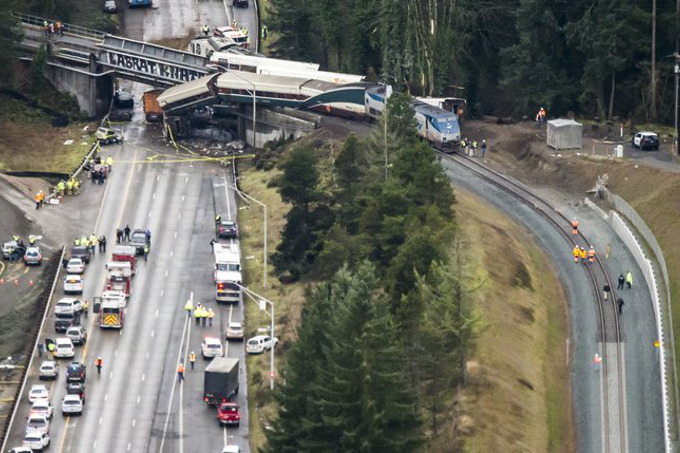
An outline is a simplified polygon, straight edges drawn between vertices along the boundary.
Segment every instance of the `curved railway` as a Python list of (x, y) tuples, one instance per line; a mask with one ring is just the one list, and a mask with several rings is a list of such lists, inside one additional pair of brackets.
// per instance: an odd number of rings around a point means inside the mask
[[(622, 345), (623, 338), (620, 326), (619, 315), (616, 302), (617, 298), (613, 283), (606, 267), (596, 254), (595, 265), (584, 265), (597, 303), (598, 323), (598, 339), (601, 348), (602, 366), (601, 391), (602, 397), (602, 452), (628, 452), (626, 407), (625, 402), (625, 369), (623, 365), (624, 355)], [(591, 243), (580, 230), (577, 236), (571, 233), (570, 219), (525, 186), (473, 160), (457, 154), (448, 154), (437, 150), (439, 156), (452, 161), (474, 173), (496, 187), (511, 194), (540, 214), (555, 227), (572, 247), (577, 246), (590, 247)], [(606, 283), (611, 289), (611, 298), (605, 301), (602, 289)]]

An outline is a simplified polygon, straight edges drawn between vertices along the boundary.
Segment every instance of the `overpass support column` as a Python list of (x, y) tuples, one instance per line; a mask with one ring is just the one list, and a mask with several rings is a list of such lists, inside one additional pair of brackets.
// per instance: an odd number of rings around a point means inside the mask
[(113, 81), (111, 75), (94, 76), (83, 71), (76, 71), (69, 69), (48, 65), (46, 69), (46, 76), (52, 83), (58, 91), (69, 93), (77, 98), (81, 112), (89, 117), (98, 117), (103, 115), (107, 112), (112, 97), (113, 89)]

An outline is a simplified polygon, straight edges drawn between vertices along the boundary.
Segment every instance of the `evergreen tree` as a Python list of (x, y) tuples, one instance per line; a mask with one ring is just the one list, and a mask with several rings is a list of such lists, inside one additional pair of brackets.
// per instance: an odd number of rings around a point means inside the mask
[(11, 86), (15, 76), (14, 72), (15, 64), (18, 54), (19, 45), (23, 37), (23, 32), (21, 27), (15, 17), (11, 14), (13, 5), (10, 0), (0, 0), (0, 84), (6, 87)]

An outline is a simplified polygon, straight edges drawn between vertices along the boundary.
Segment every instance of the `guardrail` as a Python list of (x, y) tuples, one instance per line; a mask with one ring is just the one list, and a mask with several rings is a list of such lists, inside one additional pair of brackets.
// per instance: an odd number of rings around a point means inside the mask
[[(65, 33), (87, 38), (102, 39), (108, 34), (101, 31), (84, 27), (77, 25), (63, 22)], [(20, 20), (24, 24), (37, 26), (41, 28), (43, 27), (45, 21), (54, 23), (55, 19), (46, 18), (13, 12), (13, 16)]]
[[(56, 267), (56, 271), (51, 275), (52, 281), (50, 290), (47, 295), (45, 290), (40, 297), (42, 304), (43, 313), (42, 320), (38, 329), (32, 333), (31, 350), (29, 362), (23, 371), (21, 379), (21, 385), (15, 395), (10, 418), (3, 428), (2, 437), (2, 445), (0, 452), (7, 451), (7, 444), (10, 429), (16, 417), (20, 400), (25, 388), (28, 375), (35, 358), (37, 346), (40, 339), (40, 335), (45, 323), (49, 309), (50, 302), (53, 296), (61, 269), (65, 250), (63, 246), (60, 253), (55, 253), (54, 256), (59, 258), (57, 261), (50, 263), (50, 266)], [(49, 268), (45, 272), (53, 270)]]

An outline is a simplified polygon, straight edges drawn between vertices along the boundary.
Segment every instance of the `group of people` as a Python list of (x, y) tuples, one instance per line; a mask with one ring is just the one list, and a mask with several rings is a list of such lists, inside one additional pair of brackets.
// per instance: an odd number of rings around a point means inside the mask
[[(476, 140), (469, 140), (466, 136), (460, 143), (462, 153), (467, 156), (475, 157), (477, 153), (478, 144)], [(484, 138), (481, 143), (481, 157), (484, 159), (487, 148), (487, 144)]]
[(184, 307), (184, 308), (187, 313), (187, 318), (193, 316), (196, 321), (196, 325), (205, 327), (207, 322), (207, 326), (212, 327), (215, 314), (214, 310), (212, 308), (208, 308), (204, 306), (200, 303), (197, 304), (195, 311), (191, 300), (188, 300)]
[(106, 252), (106, 243), (107, 243), (105, 235), (101, 235), (99, 238), (93, 233), (88, 237), (84, 235), (80, 238), (75, 238), (73, 242), (74, 246), (86, 246), (93, 255), (95, 252), (95, 247), (99, 246), (98, 247), (100, 253)]
[(81, 181), (72, 177), (66, 181), (60, 180), (56, 187), (56, 192), (58, 196), (62, 196), (65, 194), (70, 195), (74, 195), (79, 193)]
[(129, 241), (130, 239), (131, 228), (127, 225), (122, 230), (121, 228), (117, 228), (116, 233), (116, 239), (118, 244), (122, 243), (124, 241)]
[(579, 260), (582, 264), (593, 264), (595, 261), (596, 253), (594, 248), (595, 247), (591, 245), (587, 251), (583, 246), (582, 248), (577, 245), (573, 247), (573, 254), (574, 262), (578, 264)]
[(104, 160), (102, 160), (101, 156), (97, 156), (90, 160), (89, 165), (90, 174), (92, 183), (103, 184), (109, 172), (111, 171), (113, 163), (113, 159), (110, 155)]
[(58, 20), (54, 22), (45, 20), (43, 23), (44, 34), (47, 39), (51, 38), (56, 35), (63, 36), (65, 32), (65, 24)]

